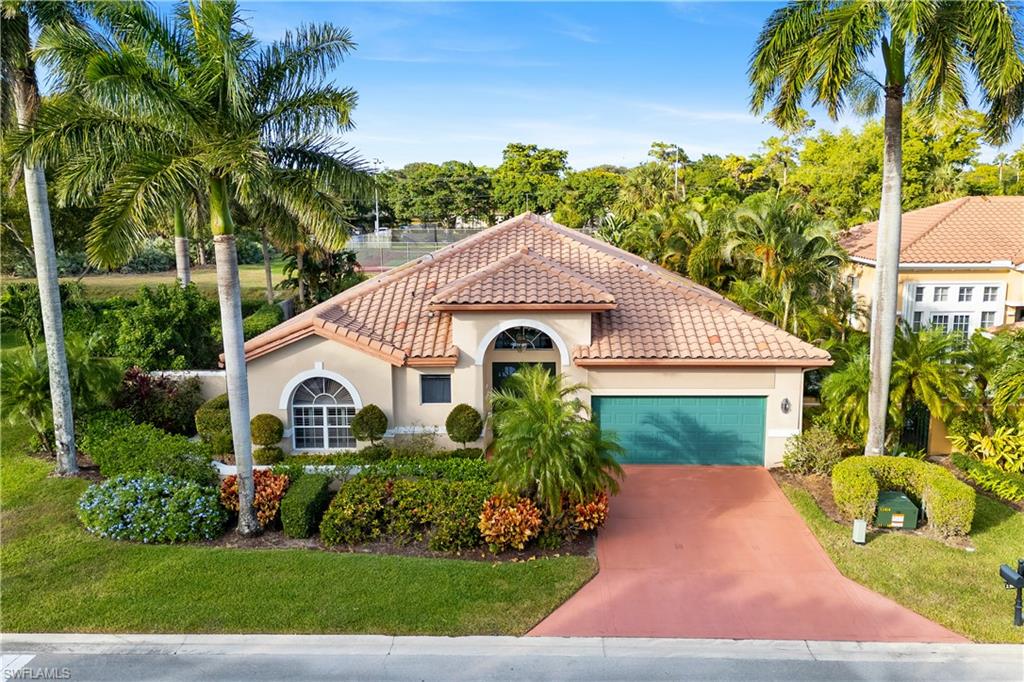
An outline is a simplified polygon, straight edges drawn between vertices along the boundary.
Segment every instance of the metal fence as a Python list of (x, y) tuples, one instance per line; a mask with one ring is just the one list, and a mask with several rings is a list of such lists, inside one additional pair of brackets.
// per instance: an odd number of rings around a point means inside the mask
[(439, 242), (406, 242), (404, 243), (350, 244), (349, 248), (355, 251), (357, 259), (363, 270), (368, 271), (379, 271), (388, 269), (398, 266), (449, 245), (449, 243)]

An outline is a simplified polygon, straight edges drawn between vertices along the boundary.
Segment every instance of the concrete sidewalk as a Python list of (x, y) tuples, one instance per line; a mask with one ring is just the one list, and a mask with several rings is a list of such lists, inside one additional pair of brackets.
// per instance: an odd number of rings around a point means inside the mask
[(884, 643), (748, 640), (605, 638), (420, 637), (303, 635), (159, 635), (3, 634), (0, 638), (4, 679), (59, 679), (146, 682), (199, 679), (217, 682), (301, 680), (539, 680), (591, 682), (650, 679), (745, 682), (752, 680), (836, 680), (923, 682), (1019, 682), (1024, 672), (1024, 646), (1005, 645)]

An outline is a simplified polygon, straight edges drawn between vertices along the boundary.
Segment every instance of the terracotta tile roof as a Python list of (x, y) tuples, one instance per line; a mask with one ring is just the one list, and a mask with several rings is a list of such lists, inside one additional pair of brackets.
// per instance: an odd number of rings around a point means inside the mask
[(313, 333), (359, 348), (396, 365), (449, 362), (460, 353), (451, 341), (451, 313), (434, 309), (452, 301), (475, 301), (498, 305), (509, 300), (529, 303), (577, 301), (588, 305), (613, 304), (615, 308), (592, 313), (592, 344), (573, 349), (578, 364), (742, 364), (814, 366), (830, 363), (828, 354), (747, 312), (720, 295), (631, 254), (536, 215), (526, 213), (360, 284), (246, 343), (246, 358), (254, 358)]
[(607, 310), (615, 307), (615, 297), (584, 275), (577, 273), (555, 261), (531, 253), (529, 247), (524, 247), (514, 253), (453, 282), (437, 292), (431, 300), (431, 309), (438, 310), (509, 308), (519, 309), (540, 308), (570, 308), (580, 310)]
[[(1024, 262), (1024, 196), (976, 196), (957, 199), (905, 213), (902, 218), (900, 263), (944, 263), (948, 264), (1008, 262), (1016, 266)], [(875, 221), (853, 228), (842, 235), (840, 241), (851, 256), (873, 262), (876, 258), (875, 245), (879, 223)]]

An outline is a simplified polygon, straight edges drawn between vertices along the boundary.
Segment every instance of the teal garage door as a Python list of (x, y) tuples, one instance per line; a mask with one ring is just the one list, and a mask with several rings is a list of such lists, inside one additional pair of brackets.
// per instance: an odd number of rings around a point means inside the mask
[(628, 463), (694, 464), (707, 465), (764, 465), (766, 399), (762, 397), (619, 397), (595, 396), (592, 400), (594, 415), (602, 431), (614, 432), (626, 452), (620, 461)]

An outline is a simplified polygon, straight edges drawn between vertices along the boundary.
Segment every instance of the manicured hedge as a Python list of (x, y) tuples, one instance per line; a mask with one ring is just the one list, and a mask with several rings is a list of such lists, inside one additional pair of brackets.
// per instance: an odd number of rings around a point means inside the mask
[(952, 456), (953, 463), (981, 488), (1011, 502), (1024, 502), (1024, 476), (1010, 472), (1005, 472), (994, 466), (985, 463), (970, 456), (955, 452)]
[(308, 538), (315, 533), (330, 499), (329, 485), (331, 478), (321, 474), (308, 474), (302, 476), (291, 485), (283, 498), (280, 511), (283, 530), (286, 535), (296, 538)]
[(213, 398), (202, 404), (196, 412), (195, 417), (196, 430), (203, 440), (209, 442), (218, 434), (226, 430), (230, 430), (231, 426), (228, 395), (224, 393)]
[(458, 458), (437, 459), (425, 458), (423, 459), (389, 460), (365, 465), (363, 471), (368, 476), (389, 478), (406, 477), (468, 481), (466, 480), (487, 481), (492, 480), (492, 472), (488, 461)]
[(478, 440), (483, 432), (483, 420), (481, 414), (473, 407), (464, 403), (455, 406), (449, 414), (446, 420), (446, 430), (449, 436), (453, 441), (463, 444)]
[(134, 424), (125, 413), (109, 412), (91, 416), (86, 424), (79, 442), (82, 450), (87, 453), (105, 477), (126, 476), (132, 477), (153, 473), (194, 481), (201, 484), (211, 485), (217, 482), (217, 473), (213, 467), (210, 447), (204, 443), (191, 441), (184, 436), (170, 434), (150, 424)]
[(922, 501), (931, 531), (940, 536), (955, 536), (969, 534), (975, 511), (975, 493), (971, 487), (956, 479), (951, 472), (937, 465), (909, 458), (876, 456), (854, 456), (846, 459), (835, 466), (832, 475), (833, 498), (840, 511), (850, 519), (873, 519), (880, 490), (901, 490)]
[(200, 485), (192, 481), (154, 474), (147, 474), (139, 477), (119, 476), (88, 487), (80, 499), (78, 507), (78, 517), (88, 531), (105, 538), (151, 543), (173, 543), (215, 538), (222, 532), (228, 516), (218, 502), (216, 488)]
[(264, 304), (253, 313), (243, 319), (243, 330), (244, 338), (248, 340), (271, 329), (279, 324), (283, 319), (283, 311), (281, 307), (275, 304)]
[(251, 420), (250, 424), (252, 443), (257, 446), (277, 446), (283, 437), (284, 426), (282, 421), (275, 415), (265, 413), (254, 416)]
[(457, 481), (426, 479), (391, 479), (362, 474), (344, 483), (325, 514), (320, 526), (321, 538), (325, 545), (357, 544), (387, 537), (399, 542), (429, 537), (428, 547), (442, 551), (466, 549), (480, 546), (482, 542), (478, 526), (480, 511), (485, 500), (493, 494), (493, 483), (475, 480)]

